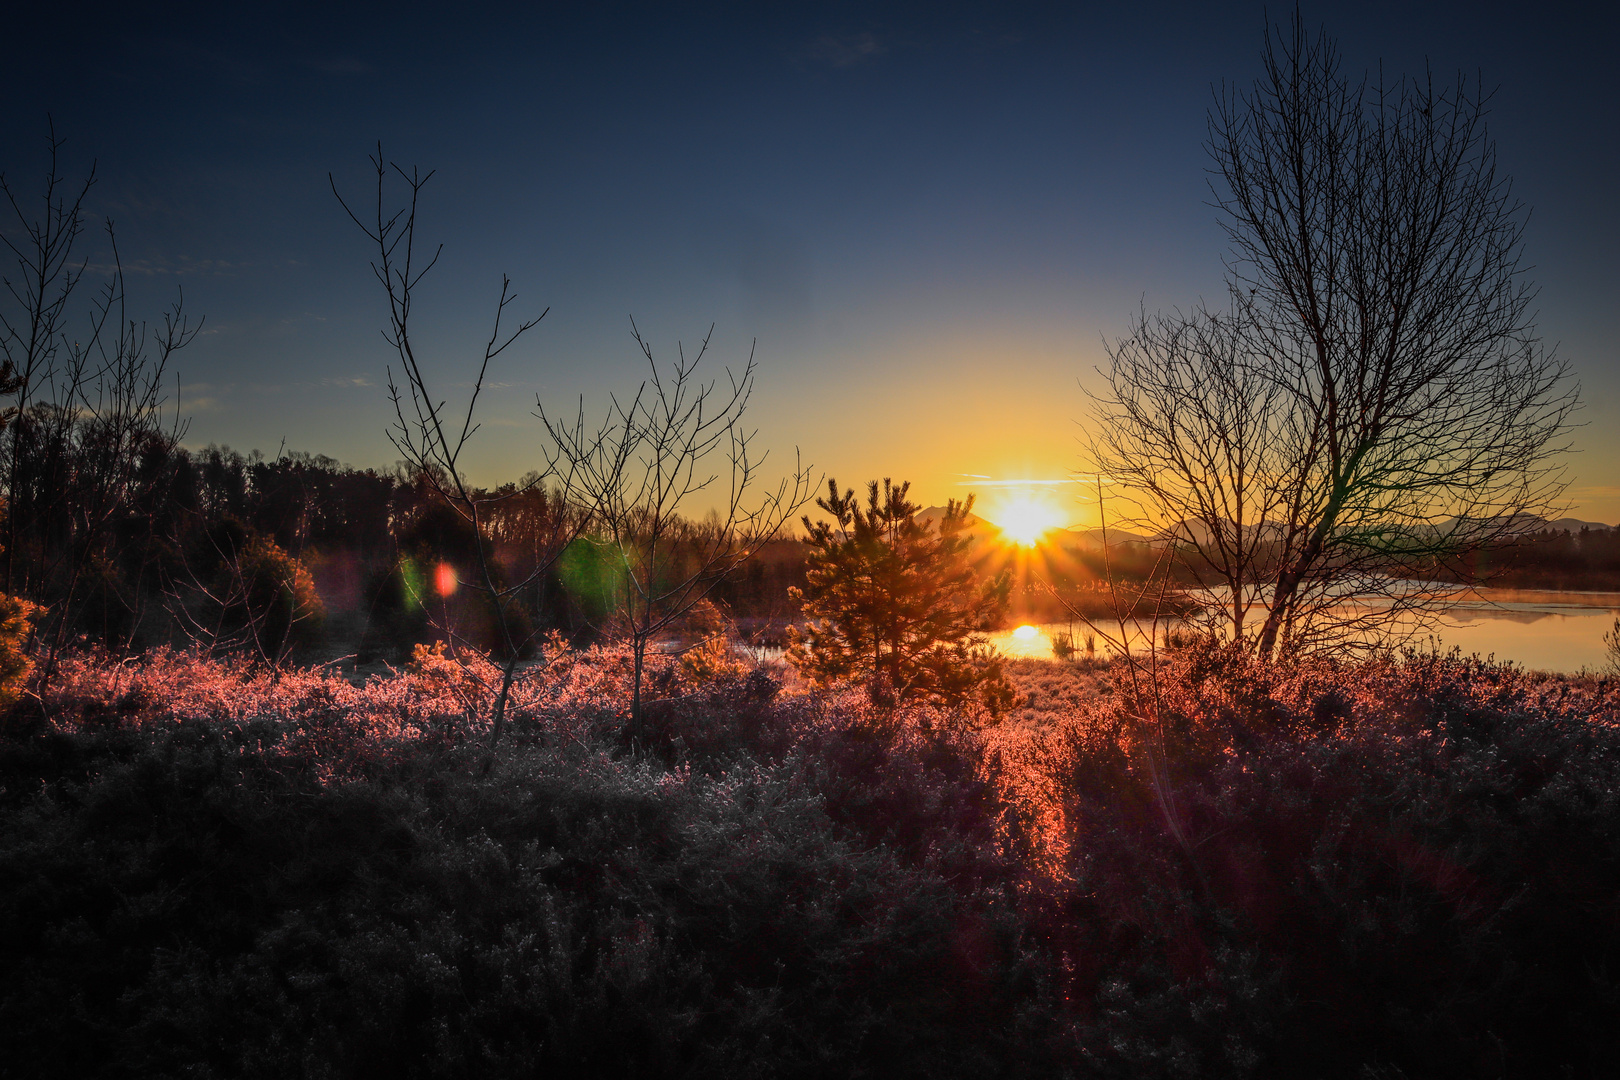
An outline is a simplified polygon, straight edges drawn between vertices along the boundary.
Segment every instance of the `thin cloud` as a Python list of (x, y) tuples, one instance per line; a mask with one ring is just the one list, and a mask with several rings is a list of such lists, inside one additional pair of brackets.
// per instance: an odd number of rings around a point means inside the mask
[(182, 255), (177, 261), (163, 259), (135, 259), (116, 264), (109, 262), (97, 262), (88, 264), (87, 269), (90, 273), (110, 276), (121, 269), (124, 274), (144, 277), (231, 276), (250, 264), (216, 259), (194, 259)]
[[(1069, 484), (1077, 482), (1070, 479), (1036, 479), (1032, 478), (1010, 479), (993, 479), (986, 477), (975, 477), (974, 479), (959, 481), (956, 486), (993, 487), (1019, 487), (1052, 486)], [(973, 474), (959, 474), (967, 477)]]
[(223, 407), (222, 396), (230, 391), (231, 386), (208, 383), (180, 384), (178, 395), (178, 404), (182, 412), (189, 414), (215, 412)]
[(327, 58), (315, 59), (306, 62), (308, 67), (326, 74), (343, 75), (360, 75), (373, 73), (375, 69), (370, 63), (355, 57), (347, 56), (335, 56)]
[(806, 51), (809, 59), (839, 68), (849, 67), (876, 59), (887, 51), (872, 33), (861, 33), (849, 37), (823, 36), (811, 44)]

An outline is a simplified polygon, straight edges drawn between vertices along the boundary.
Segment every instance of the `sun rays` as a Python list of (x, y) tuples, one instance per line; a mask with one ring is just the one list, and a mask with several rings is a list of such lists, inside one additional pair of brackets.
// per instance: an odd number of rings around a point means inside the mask
[(1062, 525), (1062, 520), (1056, 508), (1043, 500), (1020, 496), (1007, 501), (993, 519), (1010, 539), (1024, 546), (1034, 546), (1039, 543), (1046, 533)]

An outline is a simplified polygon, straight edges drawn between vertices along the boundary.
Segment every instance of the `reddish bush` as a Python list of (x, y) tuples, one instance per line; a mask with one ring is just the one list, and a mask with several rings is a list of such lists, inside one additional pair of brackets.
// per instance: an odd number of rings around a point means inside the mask
[(283, 1072), (298, 1067), (526, 1076), (538, 1070), (913, 1075), (1598, 1075), (1619, 1051), (1608, 976), (1620, 955), (1620, 683), (1543, 677), (1456, 657), (1411, 657), (1352, 667), (1270, 666), (1216, 652), (1183, 649), (1150, 674), (1019, 664), (1010, 673), (1025, 706), (997, 727), (968, 712), (924, 705), (876, 706), (864, 692), (809, 692), (782, 666), (697, 675), (672, 658), (656, 658), (645, 739), (634, 749), (621, 741), (631, 662), (622, 647), (576, 651), (552, 640), (514, 686), (513, 737), (492, 757), (480, 739), (497, 668), (426, 647), (403, 670), (356, 685), (321, 670), (270, 671), (163, 650), (125, 663), (92, 653), (69, 658), (43, 699), (52, 724), (0, 740), (0, 915), (9, 990), (0, 991), (0, 1039), (35, 1049), (10, 1061), (14, 1072)]

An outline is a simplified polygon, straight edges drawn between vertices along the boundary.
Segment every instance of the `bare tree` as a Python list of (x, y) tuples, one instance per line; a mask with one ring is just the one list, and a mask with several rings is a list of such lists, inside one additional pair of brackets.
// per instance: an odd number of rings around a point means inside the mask
[[(85, 224), (84, 200), (95, 183), (94, 165), (83, 183), (72, 188), (60, 170), (59, 155), (64, 142), (51, 125), (48, 136), (49, 164), (42, 190), (42, 213), (34, 216), (7, 178), (0, 173), (0, 190), (11, 208), (17, 234), (0, 231), (0, 239), (13, 259), (16, 270), (3, 281), (12, 303), (11, 310), (0, 312), (0, 361), (7, 376), (6, 394), (16, 396), (15, 404), (4, 411), (7, 420), (17, 419), (31, 408), (54, 370), (70, 314), (69, 303), (86, 270), (87, 259), (75, 264), (72, 252)], [(18, 530), (17, 514), (7, 512), (3, 587), (8, 591), (19, 588), (16, 569)], [(5, 463), (8, 506), (15, 504), (15, 494), (23, 485), (23, 459), (14, 433), (8, 445)]]
[[(500, 683), (492, 692), (490, 745), (493, 749), (501, 737), (512, 684), (523, 652), (533, 643), (534, 632), (520, 626), (515, 607), (534, 581), (545, 573), (589, 520), (585, 514), (558, 514), (549, 518), (550, 531), (522, 581), (507, 581), (498, 567), (489, 530), (495, 507), (553, 481), (565, 495), (579, 490), (573, 458), (557, 453), (548, 457), (541, 469), (530, 472), (524, 484), (487, 492), (474, 487), (463, 472), (462, 455), (478, 428), (476, 410), (491, 363), (544, 317), (546, 311), (513, 327), (504, 324), (507, 307), (516, 299), (505, 276), (465, 409), (452, 411), (432, 391), (413, 344), (410, 322), (415, 291), (438, 259), (442, 245), (425, 255), (417, 251), (417, 214), (421, 191), (434, 174), (385, 163), (380, 144), (371, 160), (376, 178), (375, 212), (363, 221), (328, 178), (338, 202), (375, 248), (371, 267), (389, 302), (389, 324), (383, 335), (397, 355), (400, 371), (388, 368), (388, 389), (397, 419), (388, 436), (407, 463), (471, 529), (475, 539), (475, 579), (468, 583), (489, 602), (503, 662)], [(581, 412), (573, 424), (546, 425), (571, 451), (588, 453), (604, 443), (606, 432), (587, 433)], [(389, 202), (386, 189), (391, 174), (405, 184), (404, 206), (394, 209)], [(602, 477), (611, 480), (620, 464), (595, 457)], [(442, 627), (453, 649), (458, 647), (453, 625)]]
[[(1225, 609), (1231, 634), (1261, 655), (1369, 640), (1433, 613), (1438, 596), (1426, 581), (1441, 564), (1522, 530), (1556, 510), (1565, 485), (1558, 464), (1578, 395), (1567, 365), (1544, 347), (1534, 329), (1533, 291), (1520, 260), (1525, 212), (1498, 169), (1485, 122), (1487, 96), (1463, 79), (1438, 88), (1432, 78), (1352, 82), (1326, 33), (1309, 41), (1297, 16), (1288, 34), (1267, 29), (1263, 76), (1250, 91), (1221, 90), (1209, 121), (1215, 201), (1230, 239), (1228, 311), (1138, 319), (1130, 335), (1109, 345), (1108, 385), (1095, 407), (1095, 463), (1136, 507), (1136, 524), (1163, 528), (1183, 563)], [(1244, 621), (1249, 606), (1258, 607), (1255, 630)]]
[[(17, 403), (6, 412), (0, 481), (5, 487), (6, 529), (4, 585), (48, 602), (52, 610), (44, 677), (49, 678), (58, 652), (74, 628), (81, 588), (94, 563), (115, 567), (120, 557), (112, 527), (121, 517), (140, 516), (143, 459), (172, 457), (185, 430), (177, 408), (171, 423), (163, 422), (164, 384), (174, 354), (193, 340), (202, 327), (186, 319), (181, 296), (154, 327), (132, 315), (113, 223), (104, 222), (111, 258), (101, 269), (74, 254), (88, 216), (83, 203), (94, 182), (95, 168), (80, 186), (68, 184), (58, 159), (64, 141), (50, 130), (49, 162), (36, 215), (2, 175), (0, 186), (15, 219), (15, 233), (0, 233), (16, 269), (4, 279), (10, 310), (0, 310), (0, 362)], [(137, 620), (144, 590), (101, 576)], [(85, 274), (94, 270), (108, 279), (81, 307), (75, 299)]]
[[(718, 584), (772, 540), (810, 498), (815, 486), (810, 469), (796, 457), (793, 469), (772, 488), (761, 484), (765, 457), (753, 450), (756, 432), (743, 424), (757, 369), (753, 349), (739, 374), (726, 369), (726, 383), (700, 381), (696, 370), (709, 349), (713, 326), (692, 357), (678, 346), (676, 361), (663, 371), (632, 320), (632, 334), (651, 371), (629, 404), (614, 399), (609, 437), (583, 442), (579, 421), (564, 425), (546, 415), (542, 404), (537, 414), (574, 469), (596, 510), (602, 544), (622, 584), (619, 617), (633, 652), (632, 735), (641, 739), (646, 651), (654, 638), (708, 597)], [(704, 521), (693, 524), (680, 512), (705, 494), (715, 504)]]
[[(1249, 608), (1266, 600), (1266, 580), (1276, 522), (1283, 520), (1302, 475), (1296, 459), (1308, 451), (1291, 428), (1286, 390), (1249, 356), (1237, 320), (1200, 309), (1189, 315), (1139, 315), (1133, 334), (1110, 344), (1109, 396), (1100, 401), (1092, 448), (1117, 494), (1108, 500), (1124, 522), (1155, 535), (1179, 555), (1179, 563), (1207, 608), (1218, 611), (1232, 641), (1246, 638)], [(1098, 505), (1104, 506), (1103, 477), (1098, 476)]]

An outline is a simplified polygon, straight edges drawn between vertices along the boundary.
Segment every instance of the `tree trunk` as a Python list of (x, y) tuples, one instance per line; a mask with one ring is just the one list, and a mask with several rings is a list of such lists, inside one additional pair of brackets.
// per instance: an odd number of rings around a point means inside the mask
[(489, 748), (492, 753), (497, 745), (503, 731), (505, 713), (511, 687), (514, 681), (517, 656), (513, 652), (504, 666), (502, 682), (492, 709), (492, 729)]
[(638, 635), (633, 640), (633, 689), (631, 719), (632, 738), (638, 744), (643, 740), (642, 717), (642, 687), (646, 639)]

